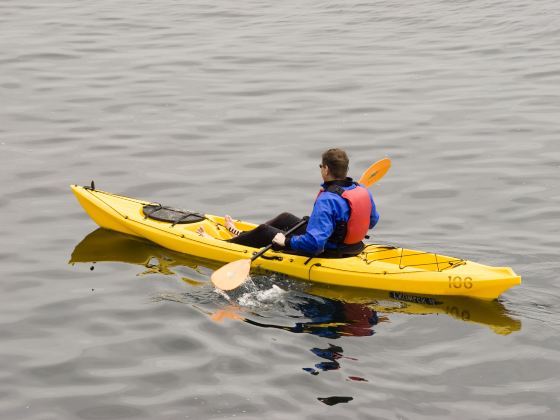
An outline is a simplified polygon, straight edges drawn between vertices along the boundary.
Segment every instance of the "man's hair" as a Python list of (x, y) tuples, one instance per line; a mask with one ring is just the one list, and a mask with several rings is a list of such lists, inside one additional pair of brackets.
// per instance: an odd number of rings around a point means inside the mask
[(336, 148), (325, 151), (322, 155), (322, 164), (327, 166), (329, 170), (333, 177), (337, 179), (345, 179), (347, 175), (349, 162), (348, 156), (344, 150)]

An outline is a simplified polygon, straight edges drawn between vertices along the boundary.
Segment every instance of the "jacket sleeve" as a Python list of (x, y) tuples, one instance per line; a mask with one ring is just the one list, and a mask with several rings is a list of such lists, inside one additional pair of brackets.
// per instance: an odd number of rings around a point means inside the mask
[(290, 236), (286, 242), (286, 248), (304, 252), (307, 254), (314, 255), (320, 254), (324, 250), (326, 242), (333, 232), (335, 224), (335, 201), (321, 196), (316, 201), (308, 223), (306, 233), (302, 235)]
[(369, 229), (372, 229), (378, 222), (380, 217), (378, 212), (377, 211), (375, 203), (372, 196), (370, 191), (369, 196), (370, 194), (370, 197), (372, 206)]

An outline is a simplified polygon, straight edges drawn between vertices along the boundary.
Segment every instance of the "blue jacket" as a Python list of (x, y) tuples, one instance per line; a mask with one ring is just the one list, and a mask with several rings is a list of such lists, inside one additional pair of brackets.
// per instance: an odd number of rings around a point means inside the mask
[[(339, 195), (333, 192), (323, 192), (318, 197), (315, 203), (307, 225), (306, 234), (288, 237), (286, 241), (286, 249), (290, 249), (302, 252), (309, 255), (317, 255), (321, 253), (326, 249), (336, 249), (339, 245), (329, 240), (334, 231), (337, 222), (341, 221), (348, 222), (350, 215), (350, 209), (346, 200)], [(377, 224), (379, 217), (373, 198), (368, 190), (372, 205), (372, 210), (370, 218), (370, 230)], [(354, 184), (341, 187), (345, 190), (350, 190), (358, 187)], [(322, 184), (323, 189), (327, 188), (329, 183)], [(351, 178), (347, 178), (348, 183), (352, 182)]]

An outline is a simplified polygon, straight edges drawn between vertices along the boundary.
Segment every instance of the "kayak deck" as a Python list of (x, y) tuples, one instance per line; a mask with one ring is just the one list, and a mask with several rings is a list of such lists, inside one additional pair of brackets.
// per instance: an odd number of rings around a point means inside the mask
[[(433, 295), (466, 296), (489, 300), (495, 299), (506, 290), (522, 282), (510, 267), (492, 267), (457, 258), (426, 252), (369, 243), (362, 253), (354, 257), (330, 259), (324, 258), (311, 258), (270, 250), (253, 263), (253, 267), (285, 274), (293, 277), (324, 284), (409, 293), (419, 293)], [(72, 190), (85, 210), (100, 227), (144, 238), (171, 250), (224, 263), (251, 257), (257, 249), (227, 242), (233, 236), (225, 227), (224, 217), (205, 214), (201, 221), (187, 224), (176, 224), (147, 218), (143, 211), (144, 206), (155, 204), (90, 188), (73, 185)], [(236, 227), (244, 231), (253, 229), (258, 225), (236, 220)], [(211, 237), (202, 237), (195, 231), (202, 226)]]

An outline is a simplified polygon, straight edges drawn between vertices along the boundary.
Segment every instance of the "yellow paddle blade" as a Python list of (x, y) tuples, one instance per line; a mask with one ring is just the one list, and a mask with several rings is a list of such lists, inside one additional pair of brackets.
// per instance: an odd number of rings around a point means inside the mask
[(251, 259), (242, 259), (227, 264), (214, 272), (211, 277), (211, 281), (217, 288), (225, 291), (234, 289), (236, 288), (246, 281), (250, 270), (251, 263)]
[(370, 187), (372, 185), (384, 176), (391, 166), (391, 160), (387, 157), (376, 162), (369, 167), (362, 175), (358, 182), (366, 187)]

